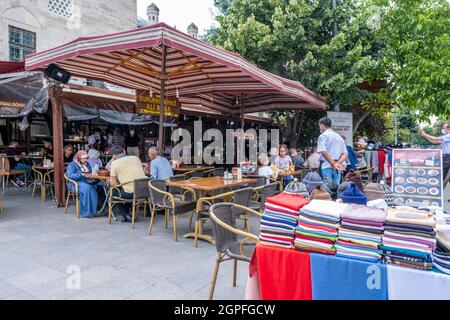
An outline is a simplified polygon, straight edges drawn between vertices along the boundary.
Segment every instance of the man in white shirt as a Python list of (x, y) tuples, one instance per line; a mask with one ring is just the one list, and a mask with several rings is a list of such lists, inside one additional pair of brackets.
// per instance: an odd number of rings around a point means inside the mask
[(331, 129), (332, 121), (328, 118), (322, 118), (319, 123), (321, 134), (318, 139), (318, 146), (317, 150), (321, 155), (321, 173), (324, 183), (330, 180), (339, 185), (341, 181), (341, 172), (345, 170), (346, 165), (346, 161), (348, 157), (348, 152), (344, 141), (340, 135)]
[[(437, 145), (441, 145), (443, 156), (443, 173), (444, 181), (450, 169), (450, 122), (444, 122), (442, 129), (442, 136), (438, 137), (432, 136), (424, 132), (424, 130), (420, 130), (420, 135), (433, 144)], [(444, 188), (446, 187), (444, 184)]]

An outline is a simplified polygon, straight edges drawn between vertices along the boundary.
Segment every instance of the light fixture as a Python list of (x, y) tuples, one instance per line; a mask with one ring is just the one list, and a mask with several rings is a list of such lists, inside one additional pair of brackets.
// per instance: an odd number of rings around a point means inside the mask
[(176, 97), (178, 100), (179, 96), (179, 91), (177, 87), (176, 89)]
[(150, 87), (150, 93), (149, 94), (152, 99), (153, 96), (153, 89), (154, 88)]
[(239, 100), (237, 96), (236, 97), (236, 105), (240, 104), (239, 103)]

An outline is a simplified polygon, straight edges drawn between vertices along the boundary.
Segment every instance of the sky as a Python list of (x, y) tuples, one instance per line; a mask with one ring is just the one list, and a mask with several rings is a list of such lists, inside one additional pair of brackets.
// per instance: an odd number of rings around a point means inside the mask
[(137, 0), (137, 8), (138, 16), (147, 20), (146, 8), (153, 2), (157, 5), (160, 10), (159, 22), (164, 22), (173, 27), (175, 27), (181, 31), (186, 32), (188, 27), (192, 22), (199, 28), (199, 35), (203, 35), (206, 30), (210, 28), (212, 24), (216, 23), (213, 14), (215, 11), (213, 0), (152, 0)]

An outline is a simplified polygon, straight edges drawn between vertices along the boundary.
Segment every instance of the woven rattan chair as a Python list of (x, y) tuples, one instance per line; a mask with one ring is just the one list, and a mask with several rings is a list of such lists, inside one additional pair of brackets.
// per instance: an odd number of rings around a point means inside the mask
[[(210, 215), (214, 233), (217, 256), (209, 295), (209, 299), (212, 300), (213, 298), (216, 282), (219, 269), (221, 263), (228, 260), (233, 260), (233, 286), (236, 287), (237, 267), (237, 260), (241, 261), (250, 262), (252, 256), (255, 248), (255, 244), (258, 239), (259, 238), (255, 235), (236, 228), (236, 217), (233, 211), (241, 210), (259, 217), (261, 216), (261, 214), (248, 208), (231, 203), (216, 203), (210, 209)], [(242, 237), (244, 239), (239, 241), (238, 236)]]
[(181, 198), (177, 198), (167, 191), (166, 181), (162, 180), (153, 180), (148, 183), (152, 206), (150, 223), (148, 232), (150, 236), (154, 222), (155, 210), (165, 210), (165, 227), (168, 228), (168, 219), (170, 214), (172, 214), (173, 222), (173, 237), (174, 241), (177, 241), (177, 221), (180, 215), (191, 212), (195, 210), (196, 202), (197, 198), (194, 190), (186, 188)]
[[(65, 210), (65, 214), (67, 214), (70, 199), (71, 195), (74, 201), (75, 201), (76, 207), (76, 214), (78, 219), (80, 219), (80, 205), (79, 201), (78, 184), (75, 180), (72, 180), (68, 178), (67, 174), (64, 175), (66, 182), (67, 190), (66, 201)], [(71, 184), (76, 189), (73, 191), (71, 191), (70, 186)]]
[(279, 186), (279, 182), (273, 182), (273, 183), (258, 187), (253, 189), (254, 193), (252, 197), (253, 197), (253, 200), (251, 200), (248, 207), (256, 211), (261, 212), (263, 211), (264, 204), (267, 198), (275, 195), (278, 187)]

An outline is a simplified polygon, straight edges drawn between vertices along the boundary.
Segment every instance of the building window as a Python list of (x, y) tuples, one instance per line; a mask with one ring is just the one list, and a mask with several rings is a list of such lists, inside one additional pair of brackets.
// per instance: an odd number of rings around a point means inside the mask
[(32, 32), (26, 30), (11, 26), (9, 26), (9, 43), (10, 61), (23, 61), (26, 55), (36, 52), (36, 33)]
[(49, 0), (48, 3), (48, 10), (51, 12), (67, 18), (71, 18), (73, 11), (73, 1), (71, 0)]

